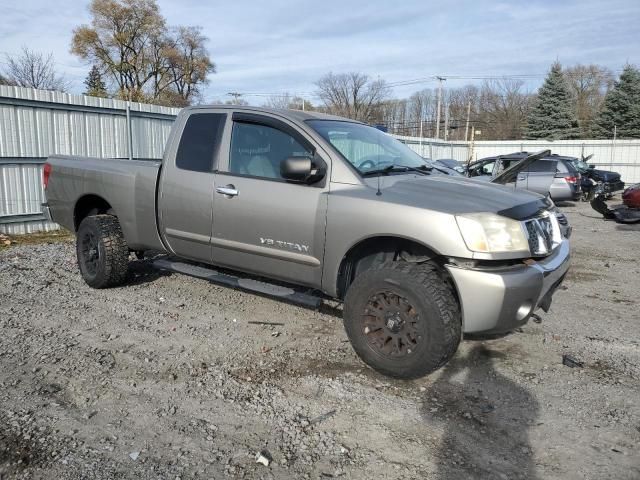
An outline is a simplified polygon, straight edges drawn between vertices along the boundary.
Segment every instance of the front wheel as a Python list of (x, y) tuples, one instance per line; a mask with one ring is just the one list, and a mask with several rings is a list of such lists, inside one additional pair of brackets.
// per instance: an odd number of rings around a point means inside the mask
[(78, 264), (82, 277), (88, 285), (94, 288), (105, 288), (120, 285), (125, 281), (127, 275), (129, 251), (117, 217), (110, 215), (91, 215), (82, 220), (78, 229), (76, 248)]
[(385, 263), (358, 276), (351, 285), (345, 297), (344, 320), (346, 332), (356, 352), (362, 360), (376, 370), (388, 376), (404, 379), (418, 378), (434, 371), (447, 363), (457, 350), (461, 337), (461, 317), (459, 307), (451, 288), (441, 276), (435, 266), (429, 263), (417, 264), (399, 261)]

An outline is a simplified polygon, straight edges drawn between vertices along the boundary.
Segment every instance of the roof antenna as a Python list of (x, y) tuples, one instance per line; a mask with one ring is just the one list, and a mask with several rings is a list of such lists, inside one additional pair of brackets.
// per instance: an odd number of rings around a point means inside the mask
[(381, 172), (378, 172), (377, 179), (377, 189), (376, 196), (380, 196), (382, 195), (381, 188)]

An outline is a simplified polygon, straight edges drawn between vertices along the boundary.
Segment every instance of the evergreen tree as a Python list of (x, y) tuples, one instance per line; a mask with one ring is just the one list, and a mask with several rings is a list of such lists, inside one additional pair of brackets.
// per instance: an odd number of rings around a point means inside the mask
[(106, 85), (102, 79), (102, 76), (97, 66), (93, 65), (91, 69), (87, 76), (84, 82), (87, 88), (84, 95), (99, 97), (107, 97)]
[(626, 138), (640, 138), (640, 70), (630, 65), (626, 65), (619, 79), (614, 86), (606, 95), (603, 107), (596, 120), (594, 131), (597, 138), (612, 138), (615, 126), (617, 137)]
[(527, 137), (533, 139), (571, 139), (579, 137), (578, 123), (575, 115), (570, 92), (563, 75), (561, 66), (557, 61), (552, 67), (543, 85), (539, 90), (537, 98), (527, 118)]

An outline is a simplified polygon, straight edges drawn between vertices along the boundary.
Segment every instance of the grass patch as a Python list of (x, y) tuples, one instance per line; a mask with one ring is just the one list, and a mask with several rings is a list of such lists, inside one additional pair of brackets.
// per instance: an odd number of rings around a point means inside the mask
[(12, 235), (0, 234), (0, 250), (7, 249), (17, 245), (31, 245), (64, 242), (70, 241), (74, 239), (74, 235), (69, 231), (65, 229), (61, 229), (55, 231), (34, 233), (21, 235)]

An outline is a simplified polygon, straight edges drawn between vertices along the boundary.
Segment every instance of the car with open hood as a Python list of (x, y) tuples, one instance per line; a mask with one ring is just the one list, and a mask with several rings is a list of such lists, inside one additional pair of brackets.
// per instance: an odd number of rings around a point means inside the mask
[[(548, 155), (520, 167), (518, 174), (514, 179), (516, 188), (528, 190), (544, 195), (548, 195), (555, 201), (570, 201), (579, 200), (581, 196), (581, 176), (580, 172), (567, 157), (561, 157), (553, 155), (548, 151)], [(490, 181), (512, 165), (520, 164), (521, 161), (531, 155), (527, 152), (517, 152), (509, 154), (488, 157), (472, 162), (467, 166), (466, 175), (475, 179)]]

